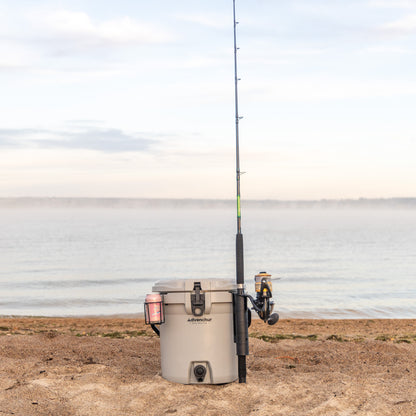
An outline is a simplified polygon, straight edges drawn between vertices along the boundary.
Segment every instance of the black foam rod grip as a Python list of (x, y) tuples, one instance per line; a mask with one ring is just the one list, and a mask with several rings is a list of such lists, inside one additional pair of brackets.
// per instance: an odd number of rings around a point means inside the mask
[(234, 299), (235, 303), (235, 311), (236, 317), (235, 321), (236, 329), (235, 327), (236, 341), (236, 352), (238, 356), (243, 355), (249, 355), (248, 329), (248, 323), (247, 300), (238, 289)]

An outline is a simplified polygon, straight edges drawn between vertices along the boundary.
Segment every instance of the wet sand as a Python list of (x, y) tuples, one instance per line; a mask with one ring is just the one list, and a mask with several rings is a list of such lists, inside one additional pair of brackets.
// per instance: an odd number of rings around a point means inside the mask
[(142, 319), (98, 318), (0, 318), (0, 415), (168, 415), (283, 415), (287, 416), (322, 415), (416, 415), (416, 320), (282, 320), (272, 328), (255, 319), (250, 328), (250, 350), (247, 384), (233, 383), (215, 386), (174, 384), (163, 379), (160, 374), (159, 340)]

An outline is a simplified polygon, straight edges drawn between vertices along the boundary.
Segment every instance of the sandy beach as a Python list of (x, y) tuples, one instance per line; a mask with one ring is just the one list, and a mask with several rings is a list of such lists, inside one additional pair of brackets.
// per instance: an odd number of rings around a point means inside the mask
[(161, 415), (165, 414), (188, 415), (317, 415), (416, 415), (416, 320), (283, 320), (271, 328), (256, 319), (250, 328), (250, 351), (247, 384), (232, 383), (227, 385), (199, 386), (174, 384), (163, 379), (160, 374), (159, 340), (142, 319), (102, 318), (2, 318), (0, 322), (0, 415)]

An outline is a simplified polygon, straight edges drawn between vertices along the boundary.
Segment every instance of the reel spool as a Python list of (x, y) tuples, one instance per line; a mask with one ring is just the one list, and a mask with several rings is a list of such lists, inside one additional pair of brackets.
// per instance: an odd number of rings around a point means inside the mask
[(271, 275), (266, 272), (261, 272), (255, 276), (256, 299), (249, 295), (245, 295), (251, 302), (253, 307), (252, 309), (258, 314), (259, 318), (268, 323), (269, 325), (273, 325), (277, 323), (279, 319), (279, 315), (277, 313), (273, 313), (274, 303), (272, 299), (272, 290)]

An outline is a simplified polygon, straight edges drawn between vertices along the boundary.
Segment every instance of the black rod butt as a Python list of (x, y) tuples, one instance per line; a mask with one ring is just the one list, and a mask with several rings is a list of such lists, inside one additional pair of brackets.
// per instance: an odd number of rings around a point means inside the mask
[(246, 356), (244, 355), (239, 355), (238, 358), (238, 371), (239, 383), (246, 383)]

